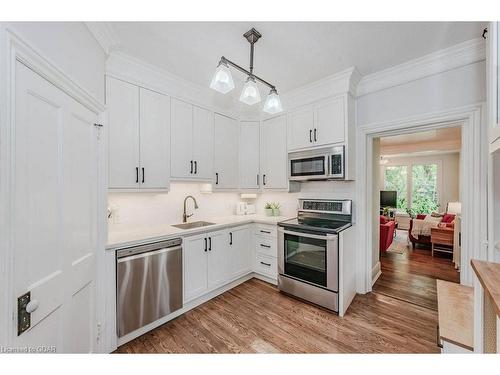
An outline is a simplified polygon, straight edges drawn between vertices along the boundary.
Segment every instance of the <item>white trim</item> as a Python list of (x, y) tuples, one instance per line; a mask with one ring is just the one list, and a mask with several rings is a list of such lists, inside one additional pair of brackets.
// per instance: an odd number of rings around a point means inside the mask
[(120, 47), (120, 41), (118, 37), (113, 28), (109, 22), (83, 22), (108, 56), (112, 51)]
[[(19, 61), (67, 94), (98, 116), (99, 121), (105, 122), (104, 105), (59, 68), (49, 59), (39, 51), (32, 47), (10, 30), (8, 26), (0, 25), (0, 101), (0, 207), (2, 207), (0, 214), (0, 278), (3, 294), (0, 300), (0, 345), (7, 345), (12, 341), (13, 323), (14, 299), (11, 292), (14, 290), (13, 271), (12, 224), (10, 218), (11, 207), (13, 161), (12, 154), (13, 130), (15, 125), (13, 122), (15, 86), (15, 71), (16, 61)], [(104, 252), (106, 228), (98, 227), (98, 247), (96, 251), (97, 263), (101, 262), (100, 254)], [(99, 217), (105, 217), (107, 194), (104, 183), (102, 188), (98, 189), (98, 211), (103, 213)], [(100, 160), (98, 175), (100, 179), (105, 178), (102, 169), (105, 162)], [(100, 158), (105, 147), (104, 142), (100, 141), (98, 143)]]
[(477, 62), (485, 60), (486, 52), (484, 39), (480, 38), (476, 38), (450, 47), (409, 61), (384, 70), (367, 75), (362, 78), (357, 88), (357, 93), (358, 97), (381, 90), (400, 85), (429, 76), (440, 73)]
[(371, 285), (373, 286), (378, 279), (381, 275), (382, 274), (381, 269), (381, 263), (380, 261), (375, 264), (375, 265), (372, 269), (371, 275), (372, 273), (372, 278)]
[(358, 292), (363, 293), (371, 291), (372, 271), (372, 226), (370, 225), (372, 205), (372, 190), (365, 187), (372, 186), (373, 171), (371, 162), (374, 137), (391, 135), (435, 129), (454, 125), (458, 122), (462, 122), (462, 159), (461, 172), (463, 184), (462, 195), (462, 237), (463, 241), (462, 250), (462, 257), (461, 284), (472, 285), (472, 271), (470, 265), (470, 259), (486, 259), (486, 202), (487, 188), (486, 184), (487, 150), (485, 143), (486, 138), (484, 116), (484, 104), (482, 103), (437, 113), (421, 115), (403, 119), (361, 126), (357, 129), (359, 146), (357, 164), (359, 169), (357, 189), (359, 241), (358, 252)]

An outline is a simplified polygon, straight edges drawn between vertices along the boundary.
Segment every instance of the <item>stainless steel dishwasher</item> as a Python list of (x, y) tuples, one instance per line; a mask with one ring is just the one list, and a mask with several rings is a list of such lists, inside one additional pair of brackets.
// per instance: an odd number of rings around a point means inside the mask
[(183, 307), (182, 260), (182, 238), (170, 240), (117, 250), (117, 314), (118, 336), (121, 337), (133, 331), (157, 320)]

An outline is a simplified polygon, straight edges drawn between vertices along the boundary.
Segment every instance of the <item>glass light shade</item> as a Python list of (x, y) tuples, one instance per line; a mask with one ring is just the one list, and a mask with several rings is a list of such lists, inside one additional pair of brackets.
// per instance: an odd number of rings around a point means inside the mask
[(232, 76), (230, 71), (228, 67), (225, 63), (220, 63), (216, 70), (212, 79), (210, 86), (213, 89), (224, 94), (228, 93), (230, 91), (234, 88), (234, 84)]
[(252, 105), (257, 103), (261, 101), (260, 93), (256, 84), (255, 79), (254, 79), (249, 76), (244, 86), (240, 96), (240, 101), (245, 103), (249, 105)]
[(264, 106), (263, 111), (268, 113), (271, 114), (275, 114), (283, 111), (281, 101), (278, 94), (277, 94), (276, 90), (271, 90), (271, 91), (267, 97)]

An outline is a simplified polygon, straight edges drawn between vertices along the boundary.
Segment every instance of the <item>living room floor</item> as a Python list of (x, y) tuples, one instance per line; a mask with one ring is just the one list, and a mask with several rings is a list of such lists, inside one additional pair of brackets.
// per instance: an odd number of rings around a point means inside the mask
[(372, 288), (374, 292), (382, 294), (437, 311), (437, 302), (436, 279), (444, 280), (458, 283), (460, 279), (459, 273), (455, 268), (448, 254), (435, 253), (432, 258), (430, 248), (418, 246), (413, 250), (407, 239), (408, 231), (397, 229), (395, 239), (387, 251), (382, 253), (380, 257), (382, 274)]

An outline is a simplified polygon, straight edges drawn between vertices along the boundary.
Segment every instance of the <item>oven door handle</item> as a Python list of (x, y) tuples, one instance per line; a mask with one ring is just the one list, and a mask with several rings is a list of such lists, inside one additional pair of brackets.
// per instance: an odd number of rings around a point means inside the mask
[(326, 240), (330, 240), (336, 238), (337, 236), (336, 234), (316, 235), (302, 232), (298, 232), (287, 230), (279, 226), (278, 231), (283, 233), (284, 234), (288, 234), (292, 235), (305, 237), (315, 239)]

